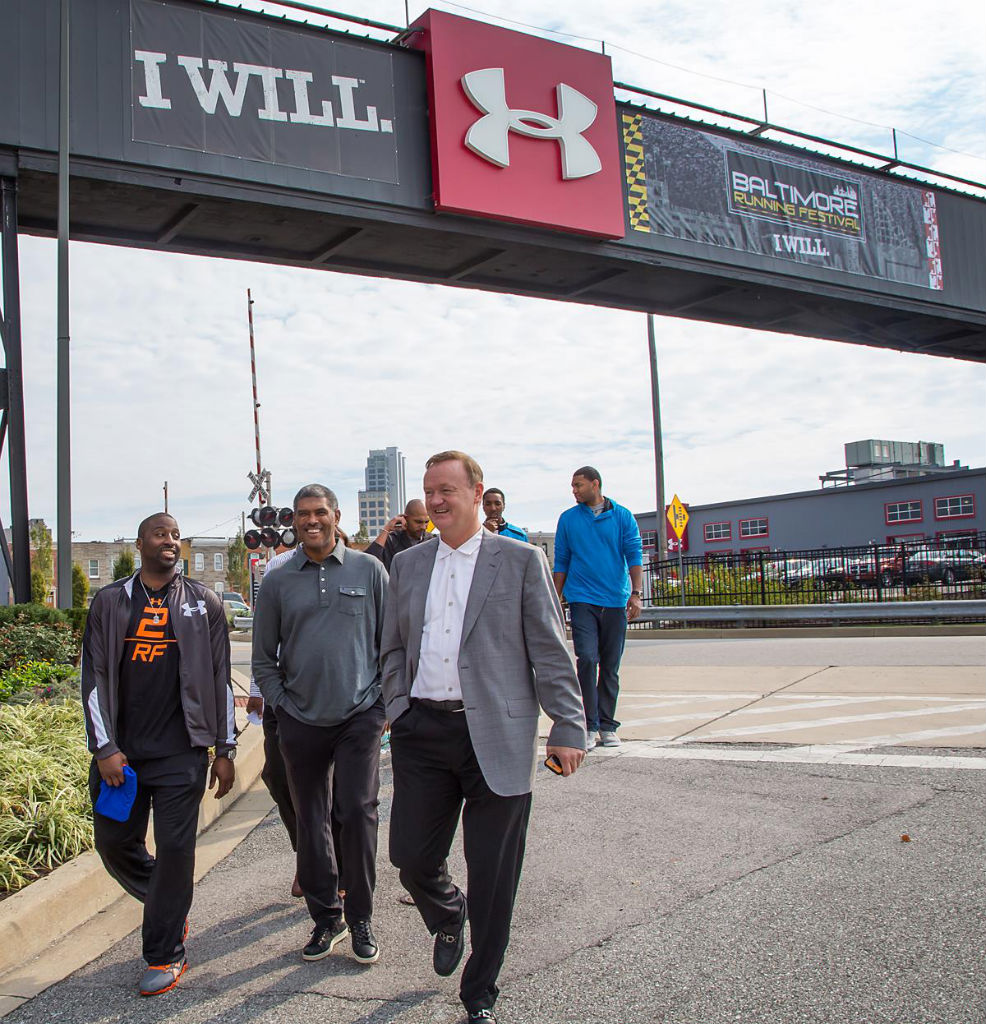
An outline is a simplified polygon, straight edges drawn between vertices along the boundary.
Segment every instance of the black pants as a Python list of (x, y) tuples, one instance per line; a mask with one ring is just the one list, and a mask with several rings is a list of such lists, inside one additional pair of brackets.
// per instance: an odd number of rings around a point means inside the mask
[(315, 925), (325, 926), (342, 914), (336, 844), (327, 825), (334, 810), (339, 824), (339, 848), (346, 867), (345, 919), (348, 923), (371, 918), (376, 875), (380, 739), (385, 716), (382, 699), (366, 710), (335, 726), (314, 726), (301, 722), (283, 710), (276, 712), (281, 750), (286, 765), (297, 822), (297, 876)]
[(288, 834), (293, 850), (297, 850), (297, 820), (289, 785), (285, 763), (280, 749), (277, 718), (272, 708), (265, 704), (263, 714), (264, 749), (265, 761), (261, 777), (271, 796), (277, 805), (280, 816)]
[[(184, 954), (182, 931), (191, 905), (193, 893), (196, 829), (199, 805), (205, 790), (207, 770), (206, 752), (202, 750), (197, 766), (190, 770), (186, 782), (167, 777), (160, 782), (142, 781), (139, 765), (137, 795), (128, 820), (121, 823), (94, 812), (95, 846), (109, 874), (131, 895), (144, 904), (142, 932), (143, 955), (148, 964), (159, 965), (174, 961)], [(95, 804), (101, 781), (97, 764), (93, 758), (89, 776), (90, 793)], [(150, 807), (154, 812), (155, 857), (150, 855), (145, 845)]]
[[(265, 704), (263, 715), (263, 723), (265, 761), (261, 778), (278, 808), (279, 814), (286, 829), (293, 850), (297, 851), (297, 820), (285, 763), (280, 748), (276, 714), (270, 706)], [(333, 795), (333, 810), (331, 814), (331, 827), (339, 877), (339, 889), (345, 889), (345, 878), (340, 837), (341, 831), (335, 807), (336, 800)]]
[[(402, 884), (413, 897), (429, 932), (457, 930), (467, 908), (472, 950), (460, 980), (460, 998), (468, 1011), (494, 1006), (498, 991), (496, 983), (508, 943), (514, 903), (522, 867), (532, 794), (506, 797), (495, 794), (487, 784), (475, 756), (464, 713), (437, 711), (416, 703), (391, 726), (394, 791), (390, 833), (390, 860), (399, 870)], [(448, 871), (447, 859), (461, 810), (462, 815), (468, 901), (454, 884)]]

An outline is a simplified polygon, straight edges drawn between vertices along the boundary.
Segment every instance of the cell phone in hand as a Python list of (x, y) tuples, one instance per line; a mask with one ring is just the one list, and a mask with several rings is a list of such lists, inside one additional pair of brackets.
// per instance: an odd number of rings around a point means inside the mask
[(557, 775), (563, 775), (563, 768), (556, 754), (552, 754), (544, 760), (544, 766)]

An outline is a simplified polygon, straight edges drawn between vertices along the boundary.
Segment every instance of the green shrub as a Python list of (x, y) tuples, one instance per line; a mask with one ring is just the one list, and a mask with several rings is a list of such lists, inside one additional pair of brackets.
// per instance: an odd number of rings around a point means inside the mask
[(50, 700), (56, 693), (63, 693), (62, 682), (75, 676), (75, 670), (69, 665), (52, 663), (47, 661), (25, 661), (4, 672), (0, 672), (0, 702), (8, 701), (11, 697), (27, 693), (34, 697)]
[(88, 791), (89, 754), (86, 750), (82, 709), (77, 700), (54, 703), (37, 702), (0, 705), (0, 892), (14, 892), (44, 872), (64, 863), (92, 846), (91, 806)]
[(6, 606), (0, 605), (0, 627), (17, 622), (25, 621), (34, 623), (55, 624), (68, 622), (65, 612), (48, 606), (32, 603)]
[(0, 673), (8, 671), (25, 662), (52, 662), (58, 664), (74, 664), (80, 652), (81, 644), (80, 638), (65, 619), (54, 622), (34, 622), (22, 617), (0, 627)]
[(88, 615), (88, 607), (72, 607), (74, 608), (64, 610), (64, 615), (80, 638), (84, 632)]

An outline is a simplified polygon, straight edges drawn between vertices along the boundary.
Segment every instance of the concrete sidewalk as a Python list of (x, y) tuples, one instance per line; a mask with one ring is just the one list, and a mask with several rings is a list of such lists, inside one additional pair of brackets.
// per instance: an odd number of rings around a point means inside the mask
[[(567, 781), (539, 772), (525, 868), (498, 1009), (505, 1024), (599, 1021), (603, 1024), (795, 1024), (981, 1024), (985, 1004), (982, 853), (986, 832), (986, 772), (668, 761), (637, 757), (631, 742), (615, 755), (590, 755), (586, 768)], [(389, 758), (385, 758), (377, 904), (373, 922), (382, 948), (381, 962), (367, 969), (354, 961), (345, 942), (325, 961), (306, 965), (299, 956), (311, 925), (302, 905), (287, 895), (293, 871), (291, 851), (275, 811), (198, 883), (191, 917), (190, 970), (175, 992), (149, 1001), (135, 995), (141, 969), (139, 935), (133, 932), (74, 975), (13, 1010), (8, 1024), (99, 1024), (180, 1021), (184, 1024), (272, 1024), (313, 1020), (354, 1024), (449, 1024), (461, 1020), (456, 979), (439, 979), (430, 969), (430, 942), (415, 910), (398, 902), (399, 886), (385, 855), (390, 793)], [(462, 878), (461, 847), (456, 847), (452, 870)]]

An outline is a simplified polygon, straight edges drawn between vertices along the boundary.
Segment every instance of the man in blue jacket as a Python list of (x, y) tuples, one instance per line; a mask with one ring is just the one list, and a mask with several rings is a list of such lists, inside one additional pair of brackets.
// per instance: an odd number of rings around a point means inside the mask
[(590, 749), (597, 739), (602, 746), (620, 746), (615, 715), (619, 689), (619, 668), (624, 647), (627, 623), (640, 616), (642, 592), (642, 545), (638, 526), (630, 511), (601, 494), (601, 474), (594, 468), (586, 465), (573, 473), (572, 489), (576, 505), (559, 516), (555, 540), (554, 581), (557, 592), (569, 603), (573, 642), (584, 705)]

